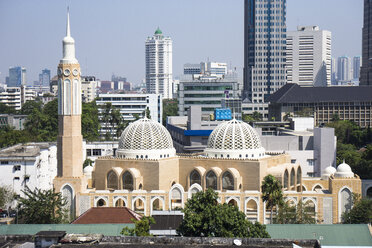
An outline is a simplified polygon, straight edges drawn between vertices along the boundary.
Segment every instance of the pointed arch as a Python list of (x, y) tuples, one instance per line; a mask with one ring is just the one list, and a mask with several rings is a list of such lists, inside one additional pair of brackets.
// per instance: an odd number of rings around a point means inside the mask
[(127, 207), (128, 205), (127, 197), (121, 196), (114, 196), (113, 202), (113, 206), (118, 207)]
[(94, 206), (97, 207), (108, 207), (108, 197), (106, 196), (97, 196), (94, 201)]
[(150, 203), (150, 215), (152, 215), (153, 211), (160, 210), (162, 210), (162, 212), (165, 208), (165, 202), (164, 197), (158, 196), (154, 196), (156, 197), (152, 197)]
[(184, 193), (184, 189), (182, 185), (178, 184), (174, 184), (171, 188), (169, 192), (169, 209), (172, 210), (176, 209), (177, 208), (183, 208), (184, 206), (184, 201), (183, 197)]
[(324, 189), (322, 185), (320, 184), (315, 184), (312, 189), (312, 191), (321, 190), (323, 190)]
[(72, 185), (68, 183), (66, 183), (61, 187), (60, 191), (62, 194), (62, 195), (66, 200), (66, 204), (65, 208), (67, 209), (69, 218), (72, 219), (75, 217), (75, 199), (74, 190)]
[(252, 222), (259, 222), (259, 202), (257, 198), (253, 197), (249, 197), (245, 199), (245, 205), (244, 203), (245, 212), (247, 219), (251, 221)]
[(195, 169), (190, 173), (189, 178), (189, 186), (194, 185), (192, 184), (197, 184), (201, 185), (202, 184), (201, 175), (198, 170)]
[(296, 186), (295, 185), (295, 178), (296, 180), (295, 176), (295, 172), (294, 168), (291, 169), (290, 178), (290, 187)]
[(106, 182), (106, 187), (107, 189), (111, 189), (115, 190), (119, 189), (118, 177), (117, 173), (113, 170), (111, 170), (107, 173)]
[(206, 174), (205, 179), (205, 187), (206, 189), (210, 188), (214, 190), (217, 190), (218, 188), (218, 178), (216, 174), (213, 170), (209, 170)]
[(146, 215), (146, 209), (147, 211), (146, 204), (146, 200), (144, 196), (137, 196), (133, 198), (132, 199), (132, 210), (138, 213)]
[(134, 178), (132, 174), (129, 170), (128, 170), (124, 172), (122, 176), (122, 185), (124, 190), (134, 191), (133, 190), (135, 189), (134, 184)]
[(342, 220), (342, 214), (351, 210), (353, 203), (352, 194), (352, 190), (347, 186), (345, 186), (341, 188), (338, 193), (338, 218), (340, 223)]
[(189, 200), (192, 196), (194, 194), (198, 192), (199, 192), (203, 191), (202, 187), (198, 184), (194, 184), (189, 188), (188, 195)]
[(222, 174), (222, 190), (233, 190), (235, 189), (234, 184), (234, 177), (228, 170), (226, 171)]
[(283, 185), (284, 189), (289, 189), (288, 181), (289, 177), (289, 174), (287, 168), (284, 173), (283, 180)]
[(228, 197), (225, 199), (225, 203), (233, 205), (237, 207), (238, 207), (239, 210), (241, 210), (240, 202), (240, 198), (235, 196), (231, 196), (229, 197)]

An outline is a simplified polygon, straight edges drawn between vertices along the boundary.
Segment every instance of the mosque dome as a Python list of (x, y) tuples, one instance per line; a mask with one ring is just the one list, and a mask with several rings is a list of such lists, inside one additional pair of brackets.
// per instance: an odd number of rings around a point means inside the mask
[(334, 175), (335, 175), (336, 178), (343, 178), (354, 177), (354, 173), (352, 171), (350, 166), (343, 161), (337, 168), (337, 170)]
[(322, 174), (322, 178), (325, 179), (327, 179), (337, 171), (336, 168), (333, 167), (333, 166), (329, 166), (325, 168)]
[(145, 117), (130, 124), (123, 132), (121, 136), (119, 141), (119, 145), (117, 154), (126, 158), (149, 159), (155, 159), (171, 157), (175, 156), (176, 152), (173, 146), (173, 142), (171, 137), (169, 133), (164, 126), (157, 122), (152, 120)]
[(154, 34), (157, 35), (162, 35), (162, 32), (159, 27), (158, 27)]
[(87, 166), (83, 169), (83, 171), (84, 175), (88, 178), (91, 178), (93, 170), (94, 170), (94, 167), (89, 165)]
[(239, 158), (243, 159), (250, 158), (259, 158), (265, 156), (265, 149), (261, 145), (261, 141), (259, 136), (255, 130), (248, 124), (244, 122), (235, 119), (219, 124), (213, 131), (209, 137), (207, 147), (205, 151), (207, 157), (224, 158)]

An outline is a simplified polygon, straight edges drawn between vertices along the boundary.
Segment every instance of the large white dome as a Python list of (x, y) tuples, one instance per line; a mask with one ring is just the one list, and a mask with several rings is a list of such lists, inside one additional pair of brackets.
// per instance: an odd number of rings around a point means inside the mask
[(323, 179), (327, 179), (331, 176), (334, 175), (335, 171), (336, 173), (336, 168), (334, 168), (334, 167), (330, 165), (331, 166), (326, 167), (322, 173), (322, 177)]
[(215, 128), (209, 137), (207, 147), (205, 151), (208, 157), (223, 158), (239, 158), (243, 159), (250, 158), (259, 158), (265, 156), (265, 149), (261, 145), (260, 137), (254, 129), (248, 124), (244, 122), (234, 119), (229, 121), (221, 123)]
[(147, 118), (143, 118), (132, 123), (124, 130), (120, 138), (118, 150), (117, 154), (126, 158), (149, 159), (155, 159), (171, 157), (175, 156), (176, 152), (173, 146), (173, 142), (171, 137), (169, 133), (164, 126), (157, 122)]

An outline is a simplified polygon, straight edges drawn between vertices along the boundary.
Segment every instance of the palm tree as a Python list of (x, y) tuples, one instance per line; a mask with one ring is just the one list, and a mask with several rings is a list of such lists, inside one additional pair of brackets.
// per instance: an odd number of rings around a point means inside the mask
[(263, 180), (261, 188), (263, 201), (266, 202), (266, 207), (271, 209), (270, 216), (270, 222), (272, 225), (273, 221), (273, 208), (278, 205), (281, 205), (283, 202), (283, 196), (281, 183), (272, 175), (268, 174), (270, 175), (265, 176)]

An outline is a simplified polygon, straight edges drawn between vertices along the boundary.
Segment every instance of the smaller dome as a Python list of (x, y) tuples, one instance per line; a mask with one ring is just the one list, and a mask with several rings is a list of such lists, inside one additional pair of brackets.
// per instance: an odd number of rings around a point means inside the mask
[(336, 168), (333, 167), (333, 166), (329, 166), (325, 168), (322, 174), (322, 178), (325, 179), (327, 179), (337, 171)]
[(335, 173), (335, 177), (338, 178), (343, 178), (354, 177), (354, 173), (352, 171), (350, 166), (343, 161), (343, 163), (342, 163), (337, 167), (337, 171)]
[(92, 173), (94, 169), (93, 166), (87, 165), (89, 166), (87, 166), (83, 169), (83, 173), (85, 174), (89, 174), (87, 173), (91, 174)]
[(158, 27), (154, 34), (157, 35), (161, 35), (162, 33), (162, 32), (159, 27)]

